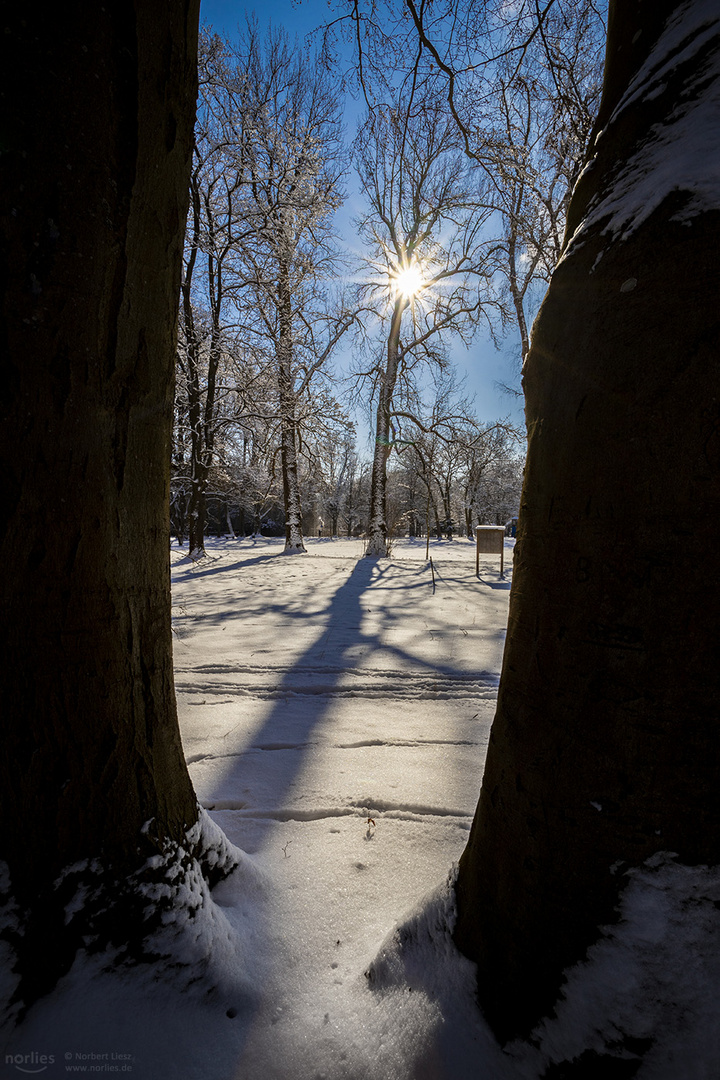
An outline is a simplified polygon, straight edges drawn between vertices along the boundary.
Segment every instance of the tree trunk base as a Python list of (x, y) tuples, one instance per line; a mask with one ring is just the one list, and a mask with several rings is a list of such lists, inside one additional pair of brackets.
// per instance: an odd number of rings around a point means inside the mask
[(390, 546), (388, 540), (382, 535), (371, 535), (367, 538), (364, 554), (366, 557), (375, 558), (385, 558), (389, 557), (390, 551)]
[(108, 953), (107, 967), (114, 968), (143, 963), (159, 965), (160, 972), (191, 968), (194, 980), (202, 969), (203, 957), (195, 955), (191, 941), (200, 941), (196, 925), (188, 938), (187, 929), (212, 902), (209, 891), (239, 865), (243, 857), (202, 808), (197, 822), (188, 829), (182, 842), (153, 839), (151, 820), (135, 845), (139, 858), (146, 856), (136, 870), (128, 874), (120, 864), (102, 863), (100, 859), (84, 860), (66, 868), (47, 889), (25, 903), (14, 896), (10, 873), (0, 878), (0, 937), (13, 956), (7, 965), (16, 978), (9, 1006), (10, 1019), (19, 1024), (35, 1001), (52, 991), (60, 978), (70, 970), (78, 953)]

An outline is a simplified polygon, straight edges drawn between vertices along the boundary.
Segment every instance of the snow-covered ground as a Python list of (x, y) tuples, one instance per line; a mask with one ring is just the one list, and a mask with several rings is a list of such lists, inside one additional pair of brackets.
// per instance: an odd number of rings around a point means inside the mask
[(174, 556), (176, 680), (184, 745), (199, 800), (269, 881), (269, 893), (258, 907), (256, 929), (264, 941), (253, 963), (269, 969), (255, 984), (262, 996), (240, 1053), (241, 1075), (262, 1077), (411, 1076), (414, 1062), (424, 1057), (441, 1017), (426, 993), (408, 994), (400, 1024), (393, 1005), (370, 993), (365, 973), (386, 937), (428, 891), (443, 883), (463, 849), (477, 799), (499, 675), (511, 576), (499, 577), (499, 557), (484, 557), (480, 581), (475, 576), (474, 546), (465, 540), (432, 544), (435, 588), (422, 541), (396, 542), (391, 561), (362, 558), (363, 541), (309, 540), (307, 556), (282, 557), (279, 540), (216, 544), (201, 567)]
[(512, 541), (507, 541), (505, 579), (499, 578), (497, 557), (483, 555), (479, 580), (475, 575), (474, 546), (466, 540), (431, 543), (435, 583), (421, 541), (396, 541), (391, 560), (363, 559), (361, 541), (313, 540), (306, 555), (284, 557), (280, 540), (210, 541), (207, 558), (196, 564), (173, 548), (175, 663), (181, 726), (190, 770), (201, 803), (241, 852), (239, 870), (214, 890), (194, 919), (170, 920), (156, 950), (186, 960), (185, 967), (159, 966), (103, 973), (104, 957), (79, 958), (71, 972), (2, 1047), (0, 1076), (118, 1073), (148, 1080), (533, 1080), (545, 1077), (637, 1077), (641, 1080), (708, 1080), (720, 1075), (717, 992), (720, 982), (720, 875), (715, 869), (679, 867), (667, 856), (632, 874), (622, 900), (622, 918), (568, 975), (567, 999), (529, 1042), (499, 1049), (479, 1015), (473, 999), (474, 969), (452, 946), (452, 872), (466, 841), (478, 794), (500, 668), (509, 593)]
[[(372, 842), (361, 828), (357, 859), (381, 848), (394, 850), (395, 873), (418, 856), (413, 834), (424, 848), (440, 841), (443, 867), (448, 868), (447, 844), (460, 851), (477, 798), (504, 642), (510, 574), (500, 579), (496, 565), (475, 578), (474, 549), (467, 541), (434, 545), (435, 587), (421, 542), (398, 544), (392, 562), (363, 558), (361, 541), (309, 541), (307, 556), (282, 558), (277, 540), (216, 545), (200, 567), (178, 559), (175, 566), (175, 667), (183, 740), (197, 796), (242, 848), (272, 863), (271, 851), (280, 851), (283, 863), (302, 861), (308, 836), (323, 835), (322, 845), (312, 851), (319, 864), (339, 860), (346, 841), (370, 816), (376, 822)], [(340, 827), (347, 826), (343, 847), (331, 848)], [(368, 874), (361, 891), (373, 890)]]

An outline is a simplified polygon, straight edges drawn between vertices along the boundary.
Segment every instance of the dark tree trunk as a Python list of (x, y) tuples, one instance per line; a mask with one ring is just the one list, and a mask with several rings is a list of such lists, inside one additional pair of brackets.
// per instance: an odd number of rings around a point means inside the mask
[[(193, 303), (193, 281), (202, 235), (201, 196), (197, 172), (192, 175), (190, 187), (192, 236), (181, 289), (183, 325), (186, 349), (187, 391), (187, 410), (190, 433), (190, 480), (187, 518), (190, 556), (198, 560), (205, 555), (204, 542), (207, 525), (207, 485), (215, 453), (214, 446), (217, 376), (221, 352), (220, 318), (223, 295), (222, 268), (218, 260), (208, 257), (211, 313), (211, 330), (209, 348), (206, 355), (205, 390), (201, 386), (202, 341), (198, 331)], [(207, 216), (211, 228), (212, 220), (209, 212)], [(211, 243), (214, 235), (210, 227)]]
[(296, 399), (292, 367), (293, 353), (292, 320), (292, 300), (287, 268), (281, 265), (278, 289), (278, 309), (280, 329), (277, 354), (281, 441), (281, 457), (286, 537), (284, 550), (286, 554), (305, 553), (302, 527), (302, 513), (297, 462), (297, 426)]
[[(459, 873), (457, 943), (479, 966), (479, 1000), (501, 1038), (523, 1031), (554, 1005), (563, 969), (581, 957), (613, 913), (622, 879), (612, 867), (639, 864), (658, 850), (677, 852), (684, 862), (720, 863), (720, 818), (717, 720), (720, 674), (720, 575), (717, 563), (717, 523), (720, 518), (720, 395), (717, 264), (720, 243), (720, 207), (691, 207), (678, 169), (678, 184), (640, 224), (602, 235), (609, 218), (602, 204), (623, 190), (640, 146), (653, 148), (670, 128), (676, 135), (693, 122), (693, 101), (718, 90), (702, 67), (720, 47), (717, 35), (662, 77), (662, 87), (649, 78), (629, 103), (620, 99), (650, 53), (660, 66), (657, 40), (667, 18), (683, 9), (685, 45), (701, 38), (687, 32), (694, 4), (611, 2), (605, 89), (593, 161), (575, 188), (567, 236), (586, 223), (565, 250), (536, 323), (525, 378), (530, 439), (502, 678), (478, 812)], [(668, 191), (663, 170), (683, 161), (682, 143), (655, 159), (662, 167), (643, 181), (640, 209), (655, 190)]]
[[(65, 926), (66, 893), (52, 884), (68, 865), (97, 859), (107, 895), (115, 896), (151, 855), (183, 840), (199, 814), (180, 744), (174, 696), (170, 628), (168, 494), (175, 336), (196, 85), (197, 1), (167, 5), (120, 3), (46, 6), (40, 19), (27, 20), (25, 10), (5, 11), (5, 53), (13, 68), (3, 72), (16, 110), (3, 120), (4, 206), (1, 255), (2, 459), (7, 493), (0, 507), (0, 558), (5, 577), (0, 632), (3, 751), (0, 768), (2, 858), (9, 864), (12, 893), (24, 915), (24, 936), (16, 942), (25, 1001), (44, 991), (68, 965), (91, 917), (90, 904)], [(126, 940), (131, 928), (115, 908), (108, 933)]]
[(192, 240), (182, 285), (182, 311), (186, 350), (187, 388), (187, 412), (190, 438), (189, 455), (189, 491), (187, 509), (187, 521), (190, 557), (199, 558), (204, 554), (204, 540), (207, 516), (206, 491), (208, 473), (203, 435), (204, 431), (200, 366), (201, 362), (201, 344), (197, 330), (192, 297), (194, 270), (199, 249), (201, 229), (200, 206), (200, 194), (196, 175), (193, 175), (190, 187), (192, 214)]
[(191, 479), (188, 503), (187, 521), (189, 548), (189, 554), (194, 559), (200, 559), (205, 555), (204, 542), (207, 525), (207, 507), (206, 492), (207, 474), (202, 461), (195, 458), (193, 464), (197, 467)]

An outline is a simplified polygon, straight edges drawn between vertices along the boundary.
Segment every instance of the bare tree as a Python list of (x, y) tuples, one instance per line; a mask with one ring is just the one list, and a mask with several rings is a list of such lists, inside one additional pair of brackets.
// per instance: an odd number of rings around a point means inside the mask
[[(239, 527), (244, 531), (248, 517), (257, 533), (267, 514), (274, 513), (276, 518), (282, 518), (282, 512), (276, 510), (280, 477), (277, 411), (275, 403), (275, 384), (267, 358), (246, 347), (239, 331), (232, 340), (230, 327), (223, 327), (215, 374), (211, 437), (212, 455), (205, 457), (202, 480), (203, 527), (201, 538), (209, 524), (209, 504), (223, 502), (226, 507), (226, 520), (233, 506), (240, 517)], [(171, 483), (171, 517), (173, 528), (181, 544), (197, 474), (191, 429), (188, 420), (190, 394), (181, 350), (176, 381), (176, 412)], [(203, 395), (206, 384), (204, 378), (207, 351), (204, 347), (199, 354), (200, 410), (205, 422), (200, 429), (210, 425)], [(193, 558), (200, 556), (199, 548), (190, 546)]]
[(467, 432), (463, 442), (463, 464), (459, 479), (467, 536), (472, 540), (476, 524), (501, 524), (518, 514), (524, 463), (523, 440), (518, 429), (507, 421), (481, 426)]
[(195, 558), (202, 554), (209, 478), (217, 459), (217, 429), (229, 422), (222, 396), (234, 393), (228, 359), (241, 328), (246, 350), (263, 360), (274, 381), (274, 402), (255, 402), (247, 379), (239, 399), (235, 393), (235, 421), (243, 423), (241, 403), (247, 415), (275, 413), (279, 437), (279, 457), (284, 493), (287, 552), (304, 551), (298, 467), (302, 423), (313, 395), (313, 387), (337, 344), (355, 319), (327, 285), (337, 266), (331, 219), (340, 202), (343, 159), (338, 96), (329, 77), (281, 31), (269, 31), (263, 40), (252, 20), (235, 46), (205, 30), (201, 36), (200, 103), (191, 186), (191, 201), (182, 294), (182, 331), (178, 385), (185, 399), (178, 402), (178, 416), (186, 425), (184, 444), (190, 550)]
[(407, 467), (415, 472), (426, 494), (425, 518), (432, 522), (438, 539), (444, 534), (449, 538), (456, 532), (463, 531), (472, 540), (475, 524), (487, 522), (501, 524), (517, 513), (522, 475), (521, 437), (519, 432), (508, 420), (482, 423), (472, 416), (467, 402), (450, 402), (441, 395), (433, 408), (432, 419), (421, 428), (405, 430), (406, 443), (401, 455)]
[(271, 354), (275, 372), (286, 524), (286, 553), (304, 552), (298, 465), (301, 404), (356, 316), (333, 297), (330, 283), (337, 272), (338, 254), (334, 244), (332, 217), (342, 200), (342, 178), (345, 170), (338, 89), (313, 58), (291, 48), (284, 32), (271, 30), (263, 43), (254, 24), (250, 24), (234, 55), (236, 79), (242, 86), (243, 123), (247, 133), (244, 164), (248, 180), (242, 212), (250, 230), (242, 245), (243, 272), (248, 286), (242, 313), (246, 332)]
[(361, 531), (364, 522), (366, 522), (369, 502), (369, 467), (354, 454), (348, 462), (347, 479), (347, 485), (342, 507), (342, 519), (345, 533), (348, 537), (356, 535)]
[(376, 110), (369, 117), (356, 142), (355, 156), (361, 187), (370, 208), (358, 225), (370, 251), (369, 282), (362, 287), (366, 302), (375, 304), (384, 350), (365, 377), (371, 379), (377, 403), (367, 554), (375, 557), (387, 555), (386, 486), (387, 464), (395, 439), (395, 421), (400, 418), (398, 396), (408, 405), (423, 364), (444, 366), (446, 342), (453, 334), (468, 343), (479, 321), (492, 307), (492, 248), (481, 231), (490, 211), (479, 196), (469, 165), (459, 149), (454, 129), (443, 110), (427, 99), (407, 106)]
[(237, 323), (236, 306), (239, 288), (238, 251), (247, 228), (242, 213), (242, 195), (246, 178), (243, 163), (245, 136), (237, 92), (233, 84), (228, 46), (218, 37), (202, 30), (199, 45), (199, 98), (190, 184), (190, 201), (181, 292), (180, 340), (178, 349), (177, 440), (185, 451), (187, 503), (185, 510), (192, 558), (204, 555), (207, 485), (215, 461), (217, 425), (221, 391), (218, 381), (229, 342)]
[[(591, 0), (571, 5), (559, 1), (533, 24), (528, 18), (510, 24), (500, 36), (506, 45), (481, 79), (474, 78), (465, 91), (462, 109), (467, 131), (473, 131), (473, 152), (483, 169), (493, 172), (492, 196), (499, 220), (502, 256), (499, 263), (510, 301), (510, 307), (520, 346), (516, 364), (518, 374), (530, 348), (528, 325), (561, 253), (569, 198), (582, 166), (600, 99), (604, 23)], [(529, 41), (535, 26), (539, 32)]]
[(355, 77), (370, 104), (426, 93), (433, 96), (453, 123), (466, 155), (475, 162), (495, 211), (493, 229), (499, 244), (498, 268), (504, 280), (508, 305), (498, 312), (497, 330), (514, 323), (519, 337), (518, 369), (529, 348), (528, 323), (560, 253), (570, 192), (584, 161), (591, 128), (599, 105), (605, 35), (605, 0), (519, 0), (511, 5), (499, 0), (478, 3), (430, 0), (346, 0), (335, 19), (323, 28), (323, 42), (328, 53), (338, 32), (355, 46)]

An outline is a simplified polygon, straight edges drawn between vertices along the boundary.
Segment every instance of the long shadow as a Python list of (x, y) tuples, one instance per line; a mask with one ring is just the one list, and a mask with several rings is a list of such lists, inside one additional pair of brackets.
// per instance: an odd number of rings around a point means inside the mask
[[(277, 827), (291, 790), (314, 747), (311, 741), (314, 732), (337, 704), (334, 695), (347, 671), (362, 667), (372, 653), (381, 652), (404, 667), (411, 660), (412, 669), (464, 678), (458, 667), (437, 658), (431, 662), (387, 641), (387, 632), (398, 621), (413, 617), (413, 600), (420, 590), (428, 590), (427, 569), (404, 567), (389, 579), (386, 567), (368, 558), (360, 558), (343, 584), (335, 592), (322, 614), (293, 609), (294, 624), (300, 632), (306, 619), (320, 623), (317, 638), (273, 686), (276, 697), (260, 730), (253, 733), (252, 745), (227, 758), (229, 765), (205, 806), (230, 809), (243, 809), (243, 788), (246, 784), (255, 790), (246, 814), (237, 816), (230, 834), (235, 843), (250, 854), (264, 847)], [(380, 617), (380, 629), (374, 633), (362, 629), (370, 589), (381, 584), (387, 592), (383, 606), (375, 604), (373, 614)], [(256, 1000), (246, 1003), (245, 1035), (237, 1041), (236, 1048), (239, 1056), (255, 1015), (263, 1010), (261, 989)], [(289, 610), (281, 603), (270, 605), (285, 625)], [(279, 558), (275, 553), (241, 563), (245, 566)], [(474, 676), (497, 682), (496, 672), (475, 671)], [(230, 907), (236, 903), (236, 894), (229, 878), (227, 900)], [(201, 573), (231, 571), (236, 567), (225, 564)], [(256, 601), (267, 614), (269, 605), (260, 594)], [(256, 784), (258, 768), (265, 773), (265, 784)], [(261, 760), (266, 754), (270, 768), (265, 771)], [(264, 976), (257, 975), (257, 985), (261, 987)], [(196, 673), (202, 680), (202, 664)], [(298, 817), (295, 810), (286, 817)]]
[[(228, 760), (232, 762), (206, 804), (211, 809), (245, 810), (252, 819), (252, 844), (247, 847), (241, 839), (240, 844), (249, 852), (263, 846), (271, 830), (275, 828), (292, 787), (312, 749), (311, 736), (333, 706), (334, 694), (344, 674), (374, 651), (381, 651), (403, 662), (408, 660), (431, 673), (466, 678), (452, 663), (430, 662), (382, 639), (382, 634), (362, 632), (363, 595), (384, 579), (386, 569), (370, 558), (361, 558), (344, 584), (339, 587), (322, 615), (312, 615), (325, 626), (318, 638), (297, 660), (273, 689), (276, 700), (260, 730), (254, 734), (251, 745), (237, 754), (227, 753)], [(496, 672), (476, 671), (474, 677), (497, 683)], [(405, 592), (419, 587), (413, 579), (396, 587)], [(243, 800), (243, 790), (253, 789), (252, 803)], [(262, 758), (268, 752), (267, 770)]]
[(202, 578), (243, 568), (278, 559), (278, 552), (263, 554), (251, 559), (242, 559), (235, 563), (229, 565), (218, 559), (216, 565), (212, 564), (202, 569), (197, 569), (197, 563), (186, 556), (174, 564), (172, 572), (174, 577), (180, 580), (181, 578), (190, 579)]
[[(377, 574), (376, 563), (364, 557), (356, 564), (347, 580), (334, 594), (323, 616), (313, 617), (324, 622), (324, 629), (320, 636), (285, 674), (277, 690), (278, 698), (260, 731), (255, 734), (252, 747), (234, 757), (232, 766), (223, 776), (222, 789), (215, 792), (210, 805), (217, 803), (219, 808), (237, 805), (237, 801), (223, 797), (225, 793), (242, 791), (245, 776), (252, 782), (258, 761), (258, 746), (273, 752), (270, 789), (266, 792), (264, 809), (269, 810), (281, 806), (307, 755), (309, 739), (314, 728), (321, 723), (329, 709), (332, 699), (329, 695), (338, 684), (346, 668), (346, 658), (368, 640), (361, 630), (362, 614), (361, 599)], [(291, 696), (297, 691), (299, 680), (307, 681), (319, 668), (322, 672), (322, 683), (314, 694), (303, 693), (297, 698)], [(277, 823), (273, 819), (258, 818), (253, 831), (260, 847), (267, 832)], [(277, 737), (290, 732), (293, 737), (284, 739)]]
[(497, 591), (510, 591), (511, 586), (511, 582), (507, 581), (493, 581), (485, 580), (479, 576), (477, 580), (487, 588)]

